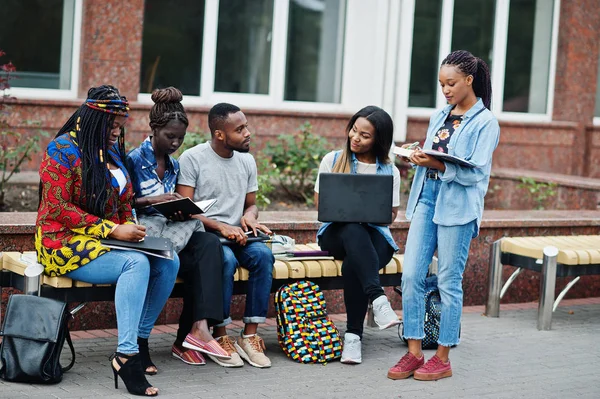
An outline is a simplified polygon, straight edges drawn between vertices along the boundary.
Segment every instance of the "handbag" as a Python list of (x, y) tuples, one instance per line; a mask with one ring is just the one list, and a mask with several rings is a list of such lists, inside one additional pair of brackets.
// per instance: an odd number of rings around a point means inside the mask
[[(49, 384), (61, 382), (64, 372), (72, 368), (75, 361), (75, 353), (68, 328), (68, 322), (72, 315), (67, 309), (67, 304), (56, 300), (30, 295), (13, 294), (8, 301), (5, 318), (0, 333), (3, 338), (0, 348), (0, 359), (2, 363), (0, 370), (0, 378), (12, 382), (38, 383)], [(60, 363), (60, 356), (66, 339), (70, 348), (72, 359), (68, 366), (62, 367)]]

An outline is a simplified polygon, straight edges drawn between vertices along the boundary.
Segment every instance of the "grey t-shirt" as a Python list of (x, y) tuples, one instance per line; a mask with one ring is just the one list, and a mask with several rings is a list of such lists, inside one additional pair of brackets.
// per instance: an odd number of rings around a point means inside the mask
[(180, 170), (177, 184), (194, 187), (194, 201), (217, 199), (216, 203), (203, 215), (209, 218), (232, 225), (239, 226), (243, 214), (246, 194), (258, 190), (256, 162), (251, 154), (234, 151), (232, 158), (222, 158), (211, 149), (210, 142), (205, 142), (185, 151), (179, 158)]

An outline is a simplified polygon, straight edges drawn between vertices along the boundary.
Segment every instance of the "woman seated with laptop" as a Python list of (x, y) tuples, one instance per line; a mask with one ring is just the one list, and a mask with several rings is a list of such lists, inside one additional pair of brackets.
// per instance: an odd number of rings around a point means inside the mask
[[(342, 269), (344, 280), (344, 298), (347, 315), (347, 329), (344, 339), (344, 347), (341, 359), (341, 363), (354, 364), (361, 363), (361, 343), (364, 320), (367, 312), (368, 302), (372, 301), (375, 321), (381, 330), (399, 324), (399, 320), (392, 308), (381, 286), (379, 278), (379, 270), (385, 266), (399, 248), (394, 241), (387, 224), (363, 223), (375, 205), (366, 200), (362, 207), (349, 212), (344, 212), (347, 220), (321, 218), (321, 209), (319, 220), (326, 222), (322, 225), (317, 234), (317, 240), (322, 250), (326, 250), (337, 259), (343, 260)], [(398, 211), (399, 201), (400, 173), (388, 156), (393, 140), (393, 122), (388, 113), (376, 106), (367, 106), (356, 113), (350, 120), (346, 129), (348, 138), (343, 149), (328, 153), (321, 162), (315, 185), (315, 203), (319, 205), (319, 192), (325, 200), (326, 190), (328, 196), (334, 194), (325, 183), (320, 191), (319, 183), (321, 174), (336, 173), (358, 175), (383, 175), (392, 176), (393, 185), (391, 194), (388, 186), (380, 190), (392, 196), (388, 224), (394, 220)], [(343, 206), (357, 198), (339, 198), (339, 205)], [(364, 194), (357, 190), (355, 195), (359, 197)]]

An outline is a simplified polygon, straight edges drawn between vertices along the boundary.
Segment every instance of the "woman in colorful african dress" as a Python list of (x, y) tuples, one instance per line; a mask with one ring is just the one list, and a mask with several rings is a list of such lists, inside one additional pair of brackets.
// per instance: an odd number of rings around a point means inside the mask
[(100, 239), (110, 238), (128, 241), (139, 241), (145, 238), (145, 227), (136, 224), (132, 211), (133, 192), (129, 175), (125, 166), (124, 128), (128, 115), (128, 102), (114, 86), (103, 85), (89, 90), (87, 99), (65, 124), (48, 146), (40, 167), (41, 186), (35, 239), (38, 261), (44, 266), (46, 275), (62, 276), (94, 284), (116, 284), (115, 299), (118, 333), (117, 351), (110, 358), (117, 389), (118, 375), (122, 378), (129, 392), (136, 395), (155, 396), (159, 391), (150, 385), (145, 377), (137, 341), (138, 337), (147, 338), (174, 285), (179, 267), (179, 258), (171, 260), (148, 256), (135, 251), (111, 250), (101, 244)]

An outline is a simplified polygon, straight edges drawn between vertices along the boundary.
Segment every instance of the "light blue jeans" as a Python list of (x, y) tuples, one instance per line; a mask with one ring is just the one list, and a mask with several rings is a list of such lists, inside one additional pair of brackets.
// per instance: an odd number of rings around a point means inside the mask
[(426, 179), (410, 225), (405, 251), (402, 278), (402, 296), (404, 331), (404, 338), (419, 340), (424, 339), (425, 281), (434, 252), (437, 248), (438, 262), (438, 287), (442, 303), (439, 345), (449, 347), (460, 343), (459, 334), (463, 300), (462, 280), (471, 241), (476, 224), (475, 220), (464, 225), (452, 226), (439, 226), (433, 222), (436, 201), (442, 181), (438, 180)]
[(65, 275), (70, 278), (93, 284), (116, 284), (115, 301), (118, 335), (118, 344), (117, 351), (126, 354), (133, 354), (138, 353), (137, 337), (148, 338), (156, 320), (170, 295), (176, 279), (179, 267), (179, 260), (177, 256), (172, 260), (145, 255), (139, 252), (113, 249), (85, 265)]
[(244, 323), (265, 323), (267, 314), (272, 281), (272, 274), (274, 261), (274, 257), (271, 250), (262, 242), (253, 242), (245, 246), (235, 245), (223, 245), (223, 300), (224, 320), (218, 327), (226, 326), (232, 322), (230, 315), (231, 298), (233, 293), (234, 277), (235, 272), (240, 263), (249, 270), (249, 279), (247, 284), (246, 301), (244, 315), (242, 319)]

